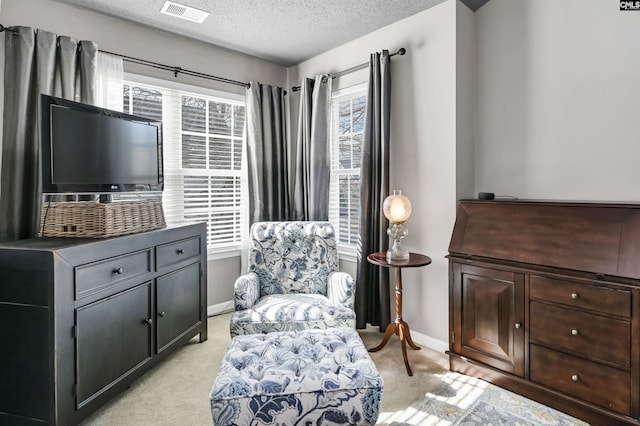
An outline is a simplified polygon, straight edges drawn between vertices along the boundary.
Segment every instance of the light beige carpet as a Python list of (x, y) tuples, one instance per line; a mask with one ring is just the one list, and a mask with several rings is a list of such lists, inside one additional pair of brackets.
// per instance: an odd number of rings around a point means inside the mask
[[(207, 341), (201, 344), (195, 338), (177, 351), (84, 421), (81, 425), (128, 426), (152, 425), (157, 426), (212, 425), (209, 398), (209, 393), (230, 339), (229, 326), (230, 313), (208, 318), (209, 335)], [(457, 392), (451, 393), (455, 385), (450, 382), (453, 373), (448, 373), (448, 359), (445, 354), (425, 348), (417, 351), (408, 348), (408, 355), (414, 375), (410, 378), (406, 372), (398, 338), (394, 336), (381, 351), (370, 354), (384, 381), (383, 399), (378, 424), (410, 424), (451, 425), (452, 416), (460, 416), (459, 408), (449, 406), (450, 401), (457, 401), (461, 394)], [(366, 347), (370, 348), (379, 344), (383, 335), (374, 327), (359, 331)], [(434, 405), (429, 398), (436, 401), (444, 389), (448, 392), (442, 405)], [(472, 379), (480, 384), (474, 390), (483, 389), (488, 383)], [(500, 389), (500, 397), (514, 395)], [(573, 424), (551, 421), (545, 424)], [(552, 420), (556, 420), (555, 413), (550, 410)], [(523, 403), (526, 407), (530, 401), (522, 398)], [(504, 424), (498, 420), (495, 424)]]

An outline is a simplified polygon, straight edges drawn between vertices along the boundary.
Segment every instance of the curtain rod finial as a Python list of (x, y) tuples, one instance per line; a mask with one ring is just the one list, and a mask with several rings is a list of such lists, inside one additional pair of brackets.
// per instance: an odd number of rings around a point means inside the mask
[(400, 48), (397, 53), (399, 55), (404, 55), (406, 53), (406, 49), (404, 48)]

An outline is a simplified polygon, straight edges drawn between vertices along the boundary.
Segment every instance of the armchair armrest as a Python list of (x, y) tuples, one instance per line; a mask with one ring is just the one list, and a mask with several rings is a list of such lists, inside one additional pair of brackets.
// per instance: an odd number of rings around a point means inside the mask
[(353, 310), (354, 308), (355, 292), (355, 284), (353, 279), (350, 274), (338, 271), (329, 273), (327, 281), (327, 296), (333, 303), (347, 307)]
[(234, 288), (234, 305), (235, 311), (245, 310), (250, 308), (259, 300), (259, 278), (257, 274), (253, 272), (241, 276), (235, 281)]

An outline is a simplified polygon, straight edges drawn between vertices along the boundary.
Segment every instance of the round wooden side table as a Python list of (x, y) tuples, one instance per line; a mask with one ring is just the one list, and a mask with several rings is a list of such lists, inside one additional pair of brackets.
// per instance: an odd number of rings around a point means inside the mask
[(404, 361), (407, 372), (409, 376), (413, 375), (411, 368), (408, 361), (406, 347), (407, 342), (415, 351), (421, 348), (415, 344), (411, 338), (409, 325), (402, 319), (402, 296), (403, 290), (401, 272), (402, 268), (426, 266), (432, 262), (431, 258), (422, 254), (410, 253), (409, 260), (388, 262), (386, 256), (386, 252), (376, 252), (367, 256), (367, 260), (371, 263), (383, 267), (396, 268), (395, 294), (396, 298), (396, 319), (387, 326), (382, 342), (376, 347), (369, 349), (369, 352), (376, 352), (382, 349), (388, 342), (392, 334), (396, 334), (399, 338), (401, 343)]

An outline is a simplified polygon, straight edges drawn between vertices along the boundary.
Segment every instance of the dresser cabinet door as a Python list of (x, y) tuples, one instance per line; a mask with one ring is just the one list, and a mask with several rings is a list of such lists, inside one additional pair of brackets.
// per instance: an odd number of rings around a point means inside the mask
[(200, 264), (199, 262), (160, 277), (156, 280), (157, 320), (157, 352), (160, 352), (170, 345), (173, 341), (200, 324), (201, 314), (200, 281)]
[(524, 321), (524, 275), (512, 272), (452, 262), (452, 286), (451, 290), (452, 306), (452, 324), (453, 328), (452, 343), (452, 350), (461, 355), (484, 363), (520, 377), (524, 377), (524, 350), (525, 346)]
[(150, 360), (152, 355), (151, 282), (148, 282), (81, 308), (76, 309), (76, 388), (76, 403), (78, 409), (82, 407), (119, 380)]

